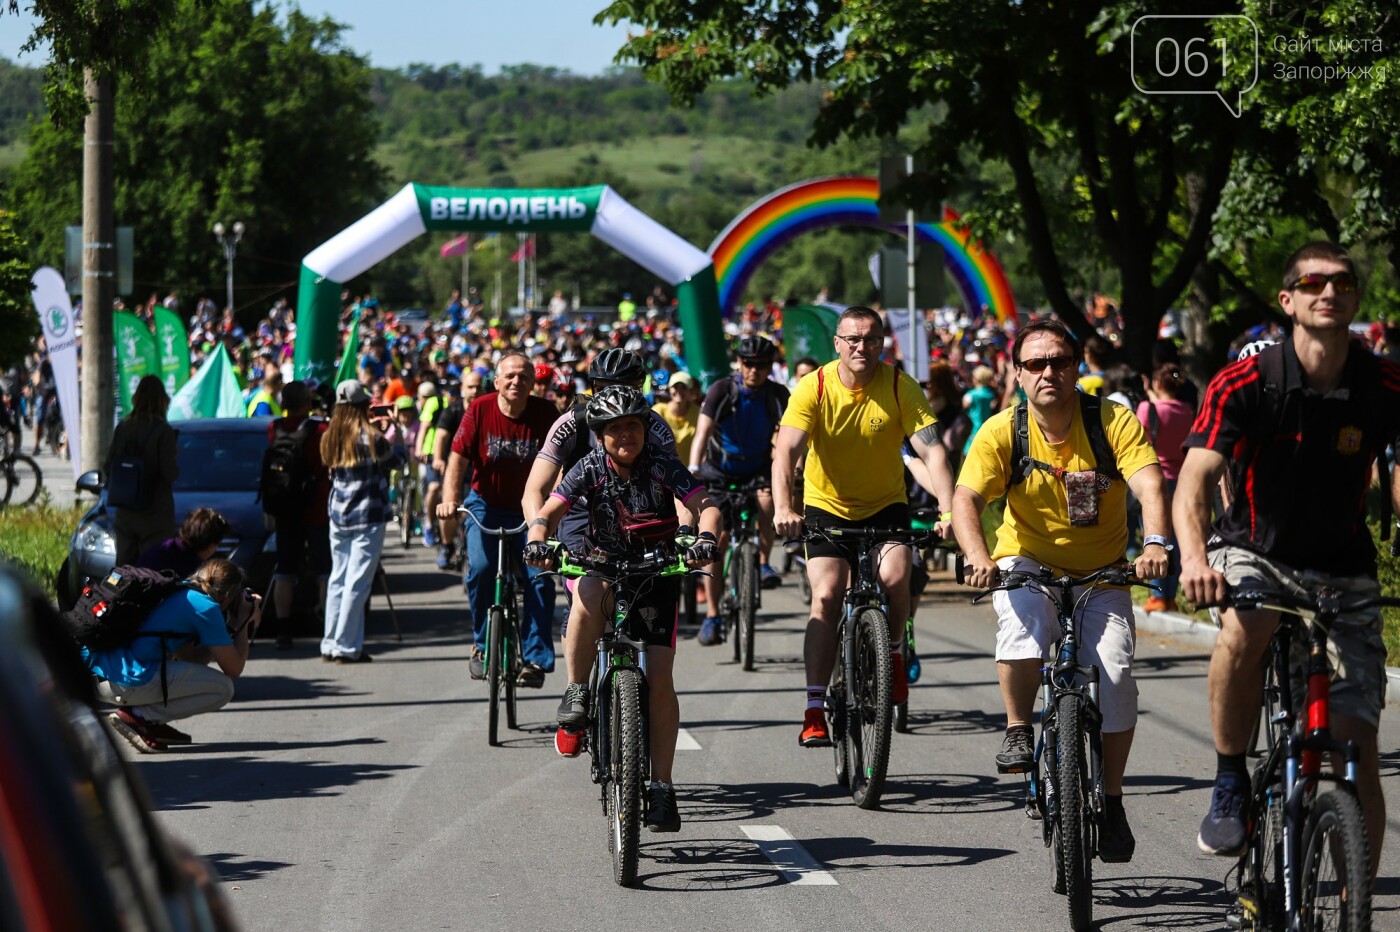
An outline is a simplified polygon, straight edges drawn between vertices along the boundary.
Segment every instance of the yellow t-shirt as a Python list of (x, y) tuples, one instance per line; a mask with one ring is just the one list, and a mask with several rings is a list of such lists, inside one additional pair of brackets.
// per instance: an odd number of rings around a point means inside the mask
[(692, 444), (698, 428), (699, 407), (692, 404), (683, 418), (675, 418), (669, 411), (669, 403), (659, 402), (651, 407), (671, 428), (675, 436), (677, 454), (683, 464), (689, 465)]
[[(838, 359), (807, 375), (797, 384), (780, 424), (806, 431), (810, 444), (804, 472), (804, 505), (813, 506), (848, 520), (861, 520), (890, 505), (907, 501), (900, 449), (905, 438), (936, 422), (920, 387), (907, 373), (885, 364), (865, 390), (846, 389), (838, 374)], [(824, 382), (823, 397), (818, 401), (819, 371)], [(894, 387), (896, 377), (899, 381), (897, 401)]]
[[(1069, 521), (1065, 482), (1039, 469), (1032, 469), (1024, 481), (1011, 490), (992, 556), (994, 560), (1013, 555), (1027, 556), (1055, 570), (1083, 576), (1124, 556), (1127, 543), (1126, 482), (1114, 481), (1100, 497), (1098, 525), (1075, 528)], [(957, 481), (989, 502), (1005, 494), (1010, 477), (1014, 406), (988, 418), (974, 438)], [(1106, 400), (1101, 402), (1101, 417), (1120, 472), (1126, 479), (1142, 468), (1159, 463), (1156, 454), (1135, 414), (1124, 406)], [(1077, 403), (1068, 440), (1052, 445), (1046, 441), (1033, 415), (1029, 417), (1028, 454), (1034, 459), (1072, 471), (1093, 469), (1093, 457)]]

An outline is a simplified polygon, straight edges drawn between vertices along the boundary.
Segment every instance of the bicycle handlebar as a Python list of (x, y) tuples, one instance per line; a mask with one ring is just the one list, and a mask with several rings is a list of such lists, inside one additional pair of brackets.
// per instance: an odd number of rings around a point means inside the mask
[(1133, 565), (1120, 563), (1106, 566), (1080, 577), (1074, 577), (1067, 574), (1056, 574), (1047, 567), (1040, 567), (1037, 571), (1015, 570), (997, 570), (997, 584), (980, 592), (973, 599), (974, 603), (997, 591), (1008, 591), (1026, 586), (1031, 583), (1037, 583), (1066, 591), (1079, 586), (1090, 585), (1143, 586), (1151, 588), (1150, 583), (1137, 577)]
[(502, 538), (527, 531), (528, 522), (523, 522), (516, 528), (488, 528), (478, 519), (474, 513), (464, 506), (458, 506), (457, 512), (468, 516), (481, 531), (488, 536)]
[(1314, 588), (1302, 595), (1276, 589), (1255, 587), (1232, 589), (1223, 601), (1199, 607), (1222, 607), (1246, 610), (1272, 610), (1292, 614), (1310, 621), (1321, 615), (1331, 617), (1376, 607), (1400, 607), (1400, 598), (1383, 596), (1347, 599), (1345, 593), (1325, 587)]
[(684, 553), (673, 556), (650, 555), (631, 560), (604, 560), (572, 555), (560, 541), (547, 541), (555, 552), (559, 566), (553, 571), (561, 576), (576, 578), (593, 575), (612, 581), (628, 576), (650, 574), (666, 577), (698, 572), (686, 565)]

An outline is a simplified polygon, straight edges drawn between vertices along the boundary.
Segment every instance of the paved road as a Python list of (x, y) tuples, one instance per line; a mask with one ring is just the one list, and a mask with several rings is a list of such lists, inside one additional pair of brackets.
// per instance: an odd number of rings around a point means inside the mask
[[(488, 748), (483, 688), (467, 679), (461, 589), (418, 547), (386, 559), (405, 639), (397, 644), (380, 600), (371, 618), (372, 665), (326, 666), (309, 640), (286, 654), (261, 644), (230, 708), (188, 723), (199, 745), (138, 760), (161, 820), (216, 864), (237, 912), (248, 929), (662, 928), (1003, 930), (1065, 927), (1064, 900), (1049, 891), (1047, 857), (1036, 825), (1024, 819), (1022, 778), (998, 778), (991, 764), (1002, 726), (995, 683), (990, 610), (970, 607), (947, 578), (935, 578), (933, 601), (920, 612), (919, 639), (926, 672), (912, 693), (914, 734), (896, 736), (883, 811), (860, 812), (833, 785), (830, 751), (803, 751), (795, 745), (802, 694), (800, 605), (793, 585), (768, 594), (753, 674), (727, 662), (728, 649), (683, 644), (677, 666), (684, 727), (699, 748), (679, 752), (675, 769), (685, 825), (677, 836), (644, 835), (639, 890), (622, 890), (611, 883), (604, 822), (585, 759), (563, 760), (552, 752), (552, 722), (563, 676), (521, 703), (523, 729), (504, 748)], [(1198, 854), (1193, 841), (1213, 771), (1204, 698), (1204, 653), (1146, 635), (1138, 646), (1143, 710), (1128, 788), (1128, 808), (1139, 842), (1133, 864), (1096, 867), (1096, 914), (1105, 929), (1222, 928), (1227, 862)], [(1375, 928), (1400, 930), (1400, 821), (1390, 819)], [(1384, 768), (1392, 797), (1399, 795), (1400, 753), (1387, 751)], [(1400, 717), (1391, 709), (1381, 747), (1400, 746)], [(785, 873), (805, 853), (824, 874)]]

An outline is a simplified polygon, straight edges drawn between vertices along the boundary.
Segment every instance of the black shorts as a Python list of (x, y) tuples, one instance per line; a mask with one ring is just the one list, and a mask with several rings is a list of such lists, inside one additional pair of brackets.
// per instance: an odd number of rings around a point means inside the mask
[[(658, 576), (641, 583), (644, 589), (634, 602), (632, 612), (634, 619), (640, 612), (647, 631), (645, 641), (649, 646), (675, 648), (677, 639), (678, 611), (681, 589), (681, 576), (662, 577)], [(603, 600), (603, 607), (611, 624), (614, 608), (610, 592)]]
[(765, 463), (758, 468), (744, 473), (724, 473), (707, 461), (701, 464), (694, 474), (711, 492), (723, 492), (728, 490), (729, 485), (745, 486), (756, 477), (762, 477), (766, 487), (771, 477), (771, 463)]
[[(888, 506), (866, 518), (858, 520), (849, 520), (810, 505), (804, 507), (804, 522), (808, 528), (816, 529), (833, 528), (910, 528), (909, 509), (907, 503), (897, 503)], [(808, 540), (805, 545), (806, 558), (833, 557), (842, 557), (853, 565), (857, 555), (855, 543), (838, 543), (826, 540)]]

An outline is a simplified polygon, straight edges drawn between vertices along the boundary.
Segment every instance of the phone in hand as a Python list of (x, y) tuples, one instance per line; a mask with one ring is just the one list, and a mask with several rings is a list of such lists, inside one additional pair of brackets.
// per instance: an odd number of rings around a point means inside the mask
[(374, 418), (391, 418), (393, 413), (392, 405), (384, 404), (370, 406), (370, 416)]

